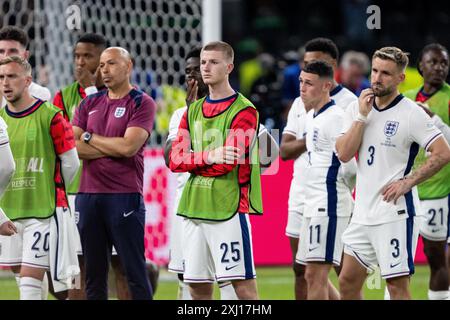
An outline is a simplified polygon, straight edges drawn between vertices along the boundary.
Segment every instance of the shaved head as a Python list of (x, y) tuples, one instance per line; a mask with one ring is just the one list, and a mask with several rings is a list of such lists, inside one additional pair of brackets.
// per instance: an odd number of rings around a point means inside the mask
[(121, 47), (109, 47), (103, 51), (102, 54), (110, 53), (114, 55), (117, 55), (124, 59), (128, 62), (128, 61), (131, 62), (132, 60), (131, 54), (125, 49)]
[(132, 58), (129, 52), (123, 48), (119, 47), (109, 47), (103, 51), (100, 57), (100, 62), (99, 66), (103, 82), (108, 89), (114, 91), (118, 89), (123, 87), (127, 88), (130, 84), (130, 78), (133, 66)]

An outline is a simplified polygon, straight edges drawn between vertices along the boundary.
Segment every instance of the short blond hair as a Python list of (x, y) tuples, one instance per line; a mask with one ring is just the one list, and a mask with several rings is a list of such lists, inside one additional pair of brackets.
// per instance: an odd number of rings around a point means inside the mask
[(372, 59), (377, 58), (384, 60), (390, 60), (396, 63), (397, 67), (398, 66), (403, 72), (407, 66), (409, 62), (409, 58), (408, 57), (409, 53), (405, 52), (404, 52), (400, 49), (396, 47), (384, 47), (374, 52)]
[(18, 56), (9, 56), (0, 60), (0, 66), (5, 65), (11, 63), (16, 63), (21, 66), (26, 73), (27, 75), (31, 76), (32, 70), (32, 68), (30, 64), (27, 60), (22, 58)]
[(207, 43), (204, 47), (203, 47), (201, 51), (219, 51), (223, 52), (225, 57), (233, 62), (234, 60), (234, 51), (232, 47), (228, 43), (221, 41), (215, 41)]

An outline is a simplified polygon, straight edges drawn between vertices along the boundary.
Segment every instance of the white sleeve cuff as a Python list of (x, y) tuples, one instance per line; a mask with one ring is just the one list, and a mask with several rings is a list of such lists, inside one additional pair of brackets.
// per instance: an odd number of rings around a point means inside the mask
[(86, 87), (84, 90), (87, 96), (94, 94), (98, 92), (98, 89), (94, 86), (89, 86), (91, 87)]
[(71, 183), (77, 172), (80, 166), (80, 164), (76, 148), (73, 148), (58, 156), (61, 160), (61, 170), (62, 176), (67, 187), (70, 183)]
[(177, 134), (169, 134), (166, 141), (174, 140), (177, 136)]
[(8, 219), (8, 218), (1, 208), (0, 209), (0, 225), (1, 225), (10, 219)]

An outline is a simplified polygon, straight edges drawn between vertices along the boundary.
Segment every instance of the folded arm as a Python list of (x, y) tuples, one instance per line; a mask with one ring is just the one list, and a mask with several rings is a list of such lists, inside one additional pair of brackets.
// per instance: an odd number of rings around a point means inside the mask
[(282, 139), (280, 147), (280, 155), (283, 160), (297, 159), (300, 155), (306, 151), (306, 142), (304, 138), (300, 139), (296, 139), (295, 135), (285, 133), (282, 135)]
[(81, 137), (85, 131), (81, 128), (76, 126), (73, 126), (73, 130), (76, 144), (77, 152), (80, 159), (85, 160), (92, 160), (100, 158), (107, 156), (99, 150), (81, 140)]
[(89, 145), (98, 150), (103, 154), (110, 157), (127, 158), (133, 157), (140, 149), (144, 145), (147, 140), (149, 136), (148, 131), (140, 127), (128, 127), (125, 132), (124, 137), (105, 137), (98, 134), (93, 133)]
[(211, 151), (207, 155), (206, 161), (208, 165), (204, 167), (190, 171), (195, 174), (209, 177), (220, 176), (229, 173), (239, 164), (248, 164), (250, 144), (252, 142), (257, 130), (257, 111), (253, 108), (249, 107), (238, 113), (232, 123), (230, 133), (227, 137), (224, 146)]

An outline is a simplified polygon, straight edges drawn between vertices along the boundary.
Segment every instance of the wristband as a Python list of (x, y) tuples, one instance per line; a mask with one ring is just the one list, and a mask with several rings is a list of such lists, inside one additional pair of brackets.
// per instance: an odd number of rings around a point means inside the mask
[(368, 122), (367, 121), (367, 116), (362, 115), (359, 111), (358, 114), (356, 118), (356, 121), (364, 123)]

